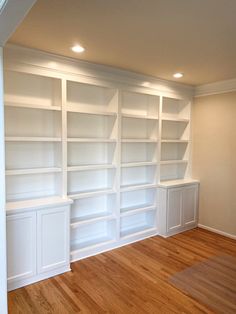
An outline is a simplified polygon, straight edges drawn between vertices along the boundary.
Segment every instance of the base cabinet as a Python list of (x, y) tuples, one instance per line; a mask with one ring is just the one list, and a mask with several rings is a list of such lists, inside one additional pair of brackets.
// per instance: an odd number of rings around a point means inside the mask
[(43, 279), (48, 278), (57, 274), (70, 270), (69, 260), (70, 254), (69, 250), (70, 214), (70, 206), (66, 205), (58, 208), (41, 209), (23, 213), (7, 215), (7, 245), (8, 267), (8, 290), (12, 290)]
[(8, 272), (8, 283), (11, 284), (17, 281), (19, 282), (36, 275), (36, 232), (35, 234), (36, 226), (36, 212), (29, 212), (31, 213), (26, 213), (11, 215), (7, 217), (7, 250)]
[(198, 184), (193, 184), (179, 187), (158, 188), (159, 200), (160, 200), (159, 207), (158, 223), (160, 236), (161, 235), (166, 237), (195, 227), (196, 227), (198, 222)]
[(38, 251), (37, 258), (37, 269), (38, 273), (42, 273), (54, 270), (60, 267), (67, 266), (69, 263), (70, 250), (69, 245), (69, 230), (68, 226), (70, 225), (69, 218), (68, 210), (62, 207), (62, 208), (43, 210), (37, 211), (37, 247)]

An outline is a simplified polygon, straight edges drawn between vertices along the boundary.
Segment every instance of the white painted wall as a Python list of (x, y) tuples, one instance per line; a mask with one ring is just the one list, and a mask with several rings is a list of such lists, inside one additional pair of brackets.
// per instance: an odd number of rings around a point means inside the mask
[(3, 85), (3, 49), (4, 48), (0, 47), (0, 187), (1, 185), (0, 192), (0, 310), (1, 314), (7, 313), (7, 293), (6, 270), (6, 224), (5, 203), (5, 162), (4, 157), (5, 153), (4, 144), (4, 120)]

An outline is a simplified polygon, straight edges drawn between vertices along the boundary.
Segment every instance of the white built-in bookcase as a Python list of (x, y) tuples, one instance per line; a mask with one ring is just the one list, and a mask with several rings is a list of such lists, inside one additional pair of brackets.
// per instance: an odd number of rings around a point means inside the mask
[(184, 99), (172, 98), (144, 88), (140, 91), (130, 85), (121, 88), (109, 83), (87, 83), (76, 77), (56, 77), (52, 74), (35, 74), (19, 71), (7, 70), (5, 74), (5, 125), (6, 147), (6, 195), (8, 203), (40, 198), (69, 197), (74, 201), (71, 208), (71, 259), (75, 260), (107, 248), (111, 244), (132, 242), (137, 238), (157, 233), (157, 188), (159, 183), (171, 180), (184, 180), (190, 177), (190, 120), (191, 106), (189, 98)]

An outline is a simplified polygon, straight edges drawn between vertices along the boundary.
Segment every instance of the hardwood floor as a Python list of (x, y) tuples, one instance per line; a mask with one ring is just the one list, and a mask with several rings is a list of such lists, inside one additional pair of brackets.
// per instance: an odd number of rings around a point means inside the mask
[(165, 313), (217, 313), (208, 307), (180, 291), (170, 283), (170, 277), (179, 272), (201, 261), (222, 254), (227, 254), (236, 258), (236, 241), (224, 237), (201, 229), (196, 229), (165, 239), (157, 236), (111, 251), (73, 263), (71, 272), (10, 292), (9, 297), (9, 313), (34, 314), (54, 313), (58, 314), (67, 313), (71, 314), (76, 313)]

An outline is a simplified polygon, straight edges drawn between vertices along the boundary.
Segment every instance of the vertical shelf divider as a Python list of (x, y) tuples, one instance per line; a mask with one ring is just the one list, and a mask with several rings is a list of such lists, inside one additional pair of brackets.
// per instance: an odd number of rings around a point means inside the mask
[(161, 153), (162, 135), (162, 112), (163, 100), (163, 96), (160, 96), (159, 101), (159, 108), (158, 115), (159, 119), (158, 130), (158, 143), (157, 160), (157, 184), (161, 183), (160, 182), (160, 178), (161, 168), (160, 163), (161, 165)]
[(67, 83), (66, 79), (62, 79), (62, 126), (62, 195), (63, 197), (67, 197)]
[(118, 242), (120, 239), (120, 211), (121, 203), (120, 201), (121, 197), (120, 193), (121, 177), (121, 118), (122, 120), (121, 113), (121, 106), (122, 104), (121, 93), (119, 89), (117, 92), (118, 97), (117, 112), (117, 143), (116, 151), (117, 155), (116, 158), (116, 167), (117, 165), (116, 172), (116, 219), (117, 217), (116, 223), (116, 227), (117, 229), (116, 236)]

